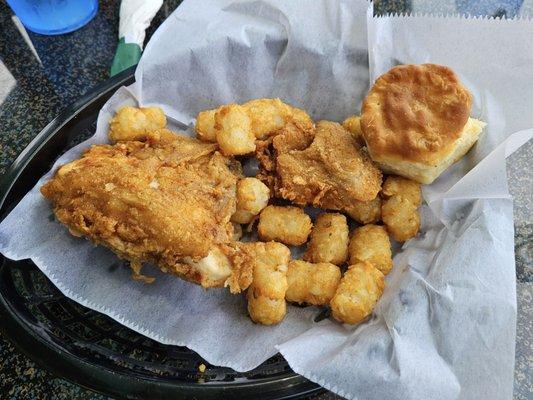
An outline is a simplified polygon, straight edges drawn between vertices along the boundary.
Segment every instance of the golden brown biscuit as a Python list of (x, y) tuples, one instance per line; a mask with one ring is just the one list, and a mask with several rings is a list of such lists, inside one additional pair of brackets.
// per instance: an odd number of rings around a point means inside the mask
[(289, 263), (287, 275), (288, 287), (285, 296), (286, 300), (290, 302), (311, 304), (314, 305), (323, 305), (328, 304), (335, 293), (341, 278), (341, 272), (339, 267), (330, 263), (317, 263), (315, 264), (299, 260), (294, 260)]
[(385, 275), (389, 273), (392, 267), (392, 256), (391, 245), (387, 231), (383, 226), (368, 224), (354, 230), (350, 241), (349, 248), (350, 264), (355, 264), (358, 262), (368, 261), (376, 268), (380, 270)]
[(342, 278), (334, 296), (330, 303), (333, 317), (341, 322), (349, 324), (354, 324), (358, 323), (371, 314), (376, 303), (382, 295), (385, 286), (383, 274), (377, 269), (367, 262), (362, 262), (350, 266)]
[(346, 261), (348, 254), (349, 232), (346, 216), (338, 213), (323, 213), (318, 216), (316, 220), (311, 234), (311, 238), (306, 252), (303, 258), (307, 261), (318, 263), (330, 263), (340, 265)]
[(361, 129), (371, 157), (387, 172), (392, 172), (428, 184), (438, 177), (444, 170), (463, 156), (477, 140), (484, 125), (481, 121), (469, 118), (472, 102), (472, 97), (468, 90), (462, 85), (454, 72), (448, 67), (432, 64), (421, 65), (400, 65), (378, 78), (365, 99), (362, 108)]

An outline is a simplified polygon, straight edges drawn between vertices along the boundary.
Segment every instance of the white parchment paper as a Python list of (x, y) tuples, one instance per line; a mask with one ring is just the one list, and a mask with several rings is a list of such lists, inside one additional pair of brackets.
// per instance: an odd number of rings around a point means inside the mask
[(512, 396), (516, 312), (512, 204), (506, 186), (505, 155), (532, 137), (532, 131), (512, 132), (533, 127), (532, 52), (522, 38), (533, 37), (533, 24), (526, 21), (497, 21), (432, 18), (373, 18), (366, 1), (331, 0), (199, 1), (186, 0), (151, 37), (136, 73), (136, 84), (119, 90), (100, 112), (96, 135), (60, 157), (55, 167), (75, 158), (91, 144), (106, 142), (107, 122), (116, 109), (124, 104), (160, 105), (176, 128), (191, 128), (196, 112), (226, 103), (261, 97), (278, 97), (308, 111), (314, 119), (340, 120), (358, 111), (371, 79), (398, 63), (429, 61), (451, 65), (475, 95), (474, 115), (490, 124), (474, 151), (425, 191), (421, 235), (405, 244), (394, 260), (395, 267), (387, 279), (387, 287), (371, 321), (353, 328), (330, 321), (313, 322), (317, 309), (290, 307), (284, 323), (273, 327), (256, 326), (248, 320), (244, 299), (221, 290), (205, 290), (154, 270), (148, 271), (158, 279), (151, 285), (135, 282), (110, 251), (69, 235), (66, 229), (53, 220), (51, 208), (38, 191), (47, 174), (0, 225), (0, 252), (12, 259), (31, 258), (64, 294), (80, 303), (108, 315), (127, 326), (162, 343), (185, 345), (198, 352), (209, 362), (243, 371), (253, 368), (279, 350), (297, 372), (346, 397), (357, 399), (504, 399)]

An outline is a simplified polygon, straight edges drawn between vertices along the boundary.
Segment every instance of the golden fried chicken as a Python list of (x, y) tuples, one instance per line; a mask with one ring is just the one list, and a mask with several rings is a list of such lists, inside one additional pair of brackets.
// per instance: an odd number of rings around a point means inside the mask
[[(369, 157), (360, 150), (353, 136), (337, 122), (321, 121), (317, 125), (312, 143), (306, 149), (280, 149), (276, 155), (276, 172), (275, 191), (277, 195), (285, 199), (290, 200), (299, 205), (311, 205), (323, 208), (344, 211), (349, 210), (354, 201), (373, 201), (381, 188), (381, 173)], [(302, 130), (302, 140), (298, 142), (293, 139), (291, 143), (305, 143), (310, 135)], [(283, 134), (276, 136), (273, 140), (283, 140)], [(290, 132), (293, 137), (295, 132)]]
[(233, 283), (232, 291), (239, 291), (239, 277), (233, 277), (235, 250), (233, 238), (233, 226), (230, 219), (236, 208), (236, 184), (241, 175), (240, 164), (216, 151), (216, 144), (205, 143), (164, 130), (146, 133), (147, 142), (127, 141), (111, 145), (96, 145), (87, 150), (81, 158), (60, 167), (51, 180), (41, 188), (42, 194), (51, 201), (58, 220), (67, 226), (72, 234), (86, 237), (95, 243), (106, 246), (122, 258), (131, 262), (139, 277), (140, 263), (149, 262), (156, 264), (165, 272), (169, 272), (206, 287), (223, 286), (230, 277)]

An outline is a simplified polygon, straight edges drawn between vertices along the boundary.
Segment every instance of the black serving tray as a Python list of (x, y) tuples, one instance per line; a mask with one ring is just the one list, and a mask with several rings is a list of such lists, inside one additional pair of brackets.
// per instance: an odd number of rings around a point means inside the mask
[[(125, 327), (108, 317), (84, 307), (65, 297), (30, 260), (15, 262), (0, 255), (0, 329), (18, 348), (46, 369), (77, 384), (113, 397), (132, 399), (284, 399), (312, 396), (322, 390), (319, 386), (294, 373), (279, 353), (254, 370), (244, 373), (210, 365), (194, 352), (184, 347), (164, 345), (143, 336)], [(73, 104), (44, 128), (15, 161), (0, 182), (0, 222), (7, 214), (50, 168), (55, 160), (65, 151), (93, 134), (99, 109), (120, 86), (134, 83), (134, 68), (130, 68), (99, 86)], [(203, 363), (207, 367), (204, 373), (200, 373), (198, 367)]]

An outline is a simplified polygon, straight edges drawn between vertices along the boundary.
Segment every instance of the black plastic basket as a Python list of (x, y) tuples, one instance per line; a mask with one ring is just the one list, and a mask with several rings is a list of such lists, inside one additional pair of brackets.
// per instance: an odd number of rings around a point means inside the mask
[[(319, 386), (294, 373), (280, 355), (276, 355), (254, 370), (244, 373), (210, 365), (194, 352), (184, 347), (162, 345), (123, 326), (106, 316), (84, 307), (65, 297), (30, 260), (15, 262), (0, 256), (0, 329), (25, 353), (43, 367), (56, 374), (88, 388), (115, 397), (133, 399), (210, 399), (214, 398), (245, 399), (284, 399), (308, 396), (322, 390)], [(95, 129), (98, 112), (105, 102), (120, 86), (132, 83), (134, 79), (132, 68), (107, 81), (73, 104), (45, 128), (19, 156), (0, 182), (0, 221), (5, 217), (62, 153), (92, 135)], [(205, 372), (200, 373), (198, 366), (203, 363), (207, 366)]]

